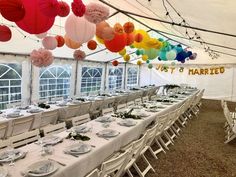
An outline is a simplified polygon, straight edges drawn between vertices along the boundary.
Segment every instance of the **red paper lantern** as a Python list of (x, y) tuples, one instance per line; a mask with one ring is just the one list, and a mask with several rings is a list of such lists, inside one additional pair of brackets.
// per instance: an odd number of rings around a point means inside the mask
[(109, 27), (110, 27), (108, 23), (104, 21), (101, 22), (97, 24), (96, 25), (96, 36), (97, 36), (102, 39), (102, 35), (104, 28)]
[(133, 33), (125, 33), (126, 39), (126, 46), (131, 46), (129, 45), (133, 44), (135, 37)]
[(39, 8), (41, 12), (45, 15), (49, 17), (55, 17), (57, 16), (58, 2), (57, 0), (40, 0), (38, 6), (39, 4)]
[(10, 40), (12, 36), (12, 34), (10, 28), (4, 25), (0, 25), (0, 41), (2, 42), (6, 42)]
[(66, 2), (60, 1), (58, 3), (58, 7), (57, 12), (58, 16), (63, 17), (64, 17), (68, 16), (70, 12), (70, 8), (68, 4)]
[(112, 52), (118, 52), (120, 51), (125, 47), (126, 43), (125, 34), (115, 34), (114, 38), (111, 40), (110, 41), (106, 40), (104, 41), (106, 48)]
[(17, 22), (16, 21), (17, 26), (21, 28), (23, 30), (31, 34), (38, 34), (43, 33), (47, 31), (51, 28), (54, 23), (55, 18), (53, 17), (50, 18), (44, 15), (40, 10), (38, 6), (38, 4), (40, 0), (22, 0), (23, 3), (25, 7), (25, 15), (23, 19)]
[(139, 43), (143, 40), (143, 35), (139, 33), (138, 32), (135, 36), (135, 40), (138, 44)]
[(119, 64), (120, 63), (116, 60), (112, 61), (112, 63), (113, 66), (118, 66)]
[(0, 11), (3, 17), (10, 21), (15, 22), (19, 21), (23, 19), (25, 15), (25, 9), (23, 4), (21, 0), (0, 0)]
[(124, 32), (124, 30), (121, 24), (120, 23), (116, 23), (113, 28), (115, 32), (119, 34), (123, 34)]
[(91, 40), (87, 43), (87, 47), (91, 50), (95, 50), (97, 47), (97, 42), (93, 40)]
[(134, 24), (131, 22), (126, 22), (123, 26), (125, 33), (132, 33), (134, 30)]
[(73, 0), (73, 2), (71, 4), (72, 11), (74, 14), (75, 15), (81, 17), (83, 16), (86, 10), (86, 8), (82, 1), (83, 0)]
[(62, 47), (65, 43), (65, 41), (63, 37), (59, 35), (58, 35), (55, 37), (57, 41), (57, 47)]

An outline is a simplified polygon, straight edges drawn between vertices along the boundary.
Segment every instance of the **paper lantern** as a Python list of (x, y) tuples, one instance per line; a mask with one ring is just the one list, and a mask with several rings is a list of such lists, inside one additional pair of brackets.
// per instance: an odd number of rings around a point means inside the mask
[(86, 8), (82, 1), (83, 0), (73, 0), (73, 2), (71, 4), (72, 11), (76, 17), (77, 16), (82, 17), (84, 14), (86, 10)]
[(86, 57), (86, 55), (84, 51), (80, 50), (75, 50), (73, 55), (74, 57), (74, 59), (79, 60), (84, 60)]
[(161, 42), (158, 40), (154, 38), (150, 38), (149, 40), (145, 42), (145, 47), (146, 45), (145, 49), (153, 48), (158, 49), (160, 49), (162, 46), (162, 42)]
[(130, 59), (130, 55), (127, 54), (123, 56), (125, 62), (128, 62)]
[(104, 40), (100, 38), (97, 36), (96, 35), (96, 39), (100, 44), (104, 44)]
[(159, 53), (157, 49), (151, 48), (152, 49), (148, 49), (144, 51), (144, 54), (147, 55), (149, 60), (155, 59), (158, 55)]
[(174, 48), (177, 52), (178, 53), (182, 52), (183, 50), (182, 46), (180, 45), (175, 46)]
[(140, 50), (136, 50), (136, 52), (135, 52), (137, 56), (141, 55), (141, 54)]
[(73, 40), (81, 44), (85, 43), (92, 39), (94, 37), (96, 30), (96, 25), (87, 21), (84, 17), (77, 17), (73, 14), (71, 14), (67, 19), (65, 25), (65, 30), (68, 37)]
[(45, 33), (36, 34), (35, 36), (40, 39), (42, 39), (46, 37), (47, 36), (47, 32), (43, 32)]
[(112, 52), (118, 52), (124, 48), (126, 44), (125, 36), (124, 34), (120, 35), (121, 34), (115, 34), (115, 37), (111, 40), (110, 41), (106, 40), (105, 39), (104, 43), (107, 49), (111, 51)]
[(54, 23), (55, 18), (53, 17), (51, 17), (51, 18), (44, 15), (40, 10), (38, 6), (39, 0), (22, 0), (23, 3), (25, 8), (25, 15), (23, 19), (19, 21), (16, 22), (17, 26), (23, 30), (31, 34), (38, 34), (43, 33), (47, 31), (51, 28)]
[(91, 50), (95, 50), (97, 47), (97, 42), (93, 40), (91, 40), (87, 43), (87, 47)]
[(133, 23), (131, 22), (126, 22), (123, 26), (125, 33), (132, 33), (134, 31), (134, 27), (135, 28)]
[(150, 60), (147, 60), (146, 63), (149, 64), (150, 62)]
[(135, 40), (138, 44), (139, 43), (143, 40), (143, 38), (142, 34), (138, 33), (135, 35)]
[(65, 35), (64, 38), (66, 46), (72, 49), (77, 49), (82, 45), (80, 44), (79, 43), (74, 41), (67, 37), (67, 35)]
[(181, 52), (177, 54), (176, 59), (177, 60), (181, 62), (181, 61), (185, 61), (185, 58), (187, 58), (187, 54), (183, 49)]
[(45, 49), (52, 50), (53, 50), (57, 47), (58, 43), (56, 38), (54, 37), (49, 36), (45, 37), (42, 41), (42, 45), (43, 45)]
[(112, 63), (113, 66), (118, 66), (119, 64), (120, 63), (116, 60), (112, 61)]
[(159, 55), (160, 59), (166, 61), (167, 60), (166, 55), (166, 51), (163, 50), (159, 52)]
[(97, 24), (96, 25), (96, 36), (97, 36), (102, 39), (102, 37), (103, 31), (105, 27), (110, 27), (108, 23), (104, 21), (101, 22)]
[(148, 68), (151, 69), (153, 68), (153, 65), (152, 64), (148, 64)]
[(69, 15), (70, 11), (70, 7), (69, 6), (66, 2), (62, 1), (60, 1), (58, 2), (57, 15), (61, 17), (65, 17)]
[(84, 16), (86, 19), (87, 20), (92, 23), (96, 24), (101, 22), (107, 19), (109, 15), (109, 8), (101, 4), (92, 2), (90, 3), (86, 6), (86, 10)]
[(4, 25), (0, 25), (0, 41), (2, 42), (6, 42), (10, 40), (12, 36), (12, 32), (11, 32), (10, 28)]
[(137, 63), (137, 65), (140, 65), (138, 66), (142, 65), (142, 61), (140, 60), (138, 60)]
[(174, 60), (176, 58), (177, 54), (176, 50), (171, 50), (167, 52), (166, 53), (166, 59), (169, 60)]
[(142, 55), (142, 59), (143, 61), (147, 61), (148, 60), (148, 56), (146, 55)]
[(125, 33), (126, 39), (126, 46), (129, 46), (134, 43), (134, 34), (132, 33)]
[(57, 16), (58, 2), (57, 0), (40, 0), (38, 4), (40, 11), (45, 15), (49, 17), (55, 17)]
[(105, 27), (103, 30), (102, 35), (102, 39), (110, 41), (110, 40), (114, 39), (115, 35), (114, 29), (110, 27)]
[(137, 30), (134, 32), (136, 36), (138, 33), (142, 35), (142, 41), (140, 42), (136, 42), (136, 40), (133, 44), (135, 48), (138, 48), (141, 49), (139, 48), (148, 49), (148, 47), (146, 47), (146, 41), (147, 43), (150, 39), (150, 38), (147, 32), (143, 30)]
[(58, 35), (55, 37), (57, 41), (57, 47), (62, 47), (65, 43), (65, 41), (63, 37), (59, 35)]
[(0, 11), (2, 16), (6, 19), (10, 21), (15, 22), (19, 21), (23, 19), (25, 15), (25, 10), (24, 5), (21, 0), (0, 0)]
[(37, 50), (33, 50), (30, 55), (30, 58), (33, 65), (39, 67), (46, 67), (52, 64), (54, 59), (54, 58), (51, 52), (46, 49), (41, 48)]
[(122, 34), (124, 33), (124, 30), (121, 24), (120, 23), (116, 23), (113, 28), (115, 32), (115, 33)]
[(126, 53), (126, 49), (125, 48), (120, 51), (119, 52), (120, 55), (124, 56)]
[(194, 53), (188, 58), (192, 60), (196, 59), (197, 55), (197, 53)]

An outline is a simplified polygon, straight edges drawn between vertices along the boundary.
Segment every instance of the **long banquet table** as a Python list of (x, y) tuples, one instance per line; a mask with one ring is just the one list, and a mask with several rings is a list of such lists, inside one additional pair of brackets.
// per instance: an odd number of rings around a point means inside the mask
[[(14, 166), (9, 166), (8, 164), (4, 164), (4, 168), (7, 168), (11, 176), (16, 177), (22, 176), (21, 172), (25, 170), (30, 165), (38, 161), (49, 158), (53, 159), (62, 163), (66, 164), (66, 166), (62, 166), (53, 174), (50, 176), (57, 177), (82, 177), (84, 176), (95, 168), (102, 164), (102, 162), (114, 152), (120, 150), (121, 147), (127, 144), (140, 137), (140, 136), (145, 130), (148, 125), (159, 116), (171, 111), (182, 105), (190, 96), (190, 95), (184, 99), (167, 106), (163, 109), (158, 112), (146, 112), (150, 115), (148, 117), (138, 120), (136, 125), (131, 127), (126, 127), (118, 125), (117, 122), (122, 119), (117, 118), (110, 124), (109, 129), (114, 129), (120, 132), (120, 133), (117, 137), (111, 138), (108, 140), (97, 136), (96, 133), (104, 129), (101, 123), (94, 120), (87, 123), (87, 127), (88, 126), (92, 127), (92, 131), (85, 134), (91, 138), (89, 141), (83, 141), (85, 143), (95, 146), (90, 152), (76, 157), (66, 154), (63, 151), (69, 146), (79, 142), (68, 139), (64, 139), (62, 143), (57, 144), (53, 147), (54, 151), (52, 155), (41, 156), (41, 147), (34, 143), (25, 146), (20, 148), (21, 149), (28, 152), (27, 156), (23, 159), (16, 161)], [(68, 131), (64, 131), (56, 135), (64, 138), (68, 135)], [(195, 90), (192, 95), (197, 92)]]

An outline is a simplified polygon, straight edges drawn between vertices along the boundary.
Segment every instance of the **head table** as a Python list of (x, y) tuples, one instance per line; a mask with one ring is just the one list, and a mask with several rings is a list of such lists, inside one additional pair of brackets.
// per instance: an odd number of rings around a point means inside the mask
[[(96, 133), (104, 129), (105, 129), (102, 123), (92, 120), (86, 124), (93, 130), (84, 134), (89, 137), (90, 137), (90, 141), (84, 141), (84, 143), (92, 145), (93, 147), (91, 151), (85, 154), (80, 155), (79, 157), (75, 157), (71, 155), (64, 153), (64, 150), (69, 146), (79, 142), (78, 140), (64, 139), (62, 143), (56, 144), (53, 148), (53, 152), (51, 155), (41, 156), (41, 147), (34, 143), (21, 147), (20, 149), (28, 152), (25, 158), (15, 161), (15, 166), (9, 166), (7, 163), (2, 166), (7, 169), (11, 177), (18, 177), (22, 176), (22, 171), (26, 170), (28, 166), (38, 161), (49, 158), (62, 163), (66, 166), (59, 165), (59, 169), (53, 174), (50, 176), (57, 177), (82, 177), (84, 176), (97, 167), (102, 164), (102, 162), (112, 154), (120, 149), (124, 146), (136, 139), (144, 132), (147, 126), (159, 116), (174, 110), (179, 107), (190, 97), (198, 92), (197, 90), (193, 90), (190, 95), (186, 95), (184, 99), (176, 101), (170, 105), (165, 105), (165, 107), (157, 112), (146, 112), (150, 116), (137, 120), (137, 125), (130, 127), (121, 126), (117, 123), (122, 119), (116, 117), (114, 121), (110, 123), (109, 129), (113, 129), (118, 131), (121, 133), (117, 136), (112, 138), (107, 139), (97, 136)], [(55, 135), (63, 138), (67, 137), (69, 131), (64, 131)]]

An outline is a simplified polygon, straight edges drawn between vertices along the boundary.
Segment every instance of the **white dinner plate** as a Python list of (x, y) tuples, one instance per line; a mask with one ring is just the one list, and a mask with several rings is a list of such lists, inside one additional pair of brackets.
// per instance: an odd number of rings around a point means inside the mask
[(59, 166), (56, 162), (49, 160), (44, 160), (37, 162), (33, 164), (28, 167), (26, 172), (28, 176), (37, 177), (42, 177), (47, 176), (57, 171), (59, 167)]
[(68, 153), (76, 155), (80, 154), (84, 154), (90, 152), (92, 149), (91, 145), (80, 142), (81, 143), (74, 144), (66, 148), (65, 152)]
[(96, 120), (96, 121), (104, 123), (102, 122), (111, 122), (115, 120), (115, 118), (110, 116), (104, 116), (102, 117), (98, 117)]
[(138, 123), (132, 119), (123, 119), (125, 120), (120, 120), (122, 121), (118, 122), (119, 125), (123, 126), (132, 127), (130, 126), (134, 126)]
[(13, 149), (11, 150), (7, 150), (0, 153), (0, 161), (1, 163), (10, 162), (11, 160), (10, 156), (11, 156), (10, 154), (14, 152), (15, 154), (14, 160), (16, 160), (22, 158), (26, 155), (26, 152), (24, 152), (18, 149)]
[(98, 136), (105, 137), (105, 138), (108, 137), (115, 137), (119, 135), (121, 133), (115, 130), (109, 129), (105, 129), (97, 133)]
[(27, 112), (32, 113), (38, 113), (44, 111), (42, 109), (34, 108), (33, 109), (27, 110)]
[(8, 172), (5, 168), (1, 167), (0, 168), (0, 177), (7, 177), (8, 176)]
[(10, 113), (5, 116), (8, 118), (15, 118), (23, 116), (23, 114), (16, 112), (18, 113)]
[[(41, 138), (42, 142), (42, 144), (47, 145), (54, 145), (62, 141), (63, 139), (63, 138), (56, 136), (48, 136)], [(39, 140), (38, 142), (35, 143), (38, 144), (39, 144)]]
[(166, 102), (162, 102), (163, 105), (172, 105), (174, 103)]
[(76, 132), (77, 133), (86, 133), (90, 131), (90, 128), (88, 126), (84, 125), (79, 125), (81, 126), (72, 127), (72, 131)]

